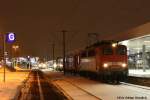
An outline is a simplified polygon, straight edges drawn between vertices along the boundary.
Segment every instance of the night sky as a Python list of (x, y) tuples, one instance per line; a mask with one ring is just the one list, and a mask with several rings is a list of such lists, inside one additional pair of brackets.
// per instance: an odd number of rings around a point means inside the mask
[(99, 36), (107, 34), (114, 35), (145, 23), (149, 22), (150, 18), (150, 0), (1, 0), (0, 4), (0, 32), (15, 32), (17, 36), (17, 42), (20, 46), (20, 55), (28, 55), (46, 57), (44, 56), (52, 57), (52, 44), (54, 41), (56, 45), (55, 51), (55, 55), (58, 56), (62, 54), (62, 35), (61, 30), (67, 30), (66, 38), (67, 51), (72, 51), (72, 50), (85, 47), (87, 44), (87, 33), (99, 33)]

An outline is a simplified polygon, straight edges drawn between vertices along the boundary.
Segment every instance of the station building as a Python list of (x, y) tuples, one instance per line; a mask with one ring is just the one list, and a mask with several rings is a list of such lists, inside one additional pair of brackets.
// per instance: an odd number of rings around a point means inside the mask
[(106, 36), (101, 38), (105, 38), (109, 40), (118, 40), (120, 44), (123, 44), (127, 46), (128, 60), (128, 64), (129, 70), (134, 70), (134, 71), (138, 70), (138, 74), (141, 71), (144, 75), (144, 73), (148, 74), (149, 78), (150, 76), (150, 23), (146, 23), (146, 24), (141, 25), (137, 27), (122, 33), (117, 34), (112, 36)]

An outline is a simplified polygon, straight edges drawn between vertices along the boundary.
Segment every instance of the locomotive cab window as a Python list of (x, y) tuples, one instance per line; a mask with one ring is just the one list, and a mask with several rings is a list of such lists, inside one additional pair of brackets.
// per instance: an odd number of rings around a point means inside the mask
[(121, 46), (117, 48), (116, 53), (119, 55), (126, 55), (126, 48), (122, 46)]
[(112, 55), (113, 53), (113, 52), (112, 48), (109, 48), (107, 47), (103, 49), (103, 54), (106, 55)]

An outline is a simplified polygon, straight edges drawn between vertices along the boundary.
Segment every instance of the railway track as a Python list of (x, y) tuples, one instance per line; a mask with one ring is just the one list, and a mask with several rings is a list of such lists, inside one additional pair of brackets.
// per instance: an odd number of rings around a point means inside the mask
[[(44, 77), (44, 75), (41, 71), (37, 70), (31, 71), (29, 78), (26, 83), (24, 87), (20, 96), (19, 100), (75, 100), (75, 98), (63, 88), (62, 87), (61, 85), (67, 84), (66, 89), (68, 89), (67, 86), (69, 86), (70, 91), (75, 91), (71, 93), (75, 94), (73, 93), (78, 93), (78, 95), (90, 98), (90, 100), (100, 100), (102, 99), (98, 97), (93, 94), (93, 93), (86, 91), (86, 89), (82, 88), (74, 83), (68, 80), (63, 79), (58, 79), (54, 80), (55, 84), (51, 84), (49, 80)], [(122, 81), (120, 85), (125, 85), (122, 87), (131, 86), (129, 87), (134, 87), (144, 89), (144, 91), (150, 90), (150, 88), (146, 88), (141, 86), (139, 86), (132, 84), (123, 82)], [(54, 88), (52, 87), (55, 87), (55, 89)], [(57, 82), (58, 80), (58, 84)], [(53, 86), (54, 85), (56, 86)], [(57, 89), (56, 88), (57, 86)]]
[(31, 72), (29, 76), (29, 78), (24, 87), (22, 90), (19, 100), (64, 100), (65, 98), (62, 94), (58, 93), (58, 90), (57, 92), (51, 84), (50, 86), (50, 83), (45, 79), (43, 74), (42, 72), (38, 70), (35, 70)]

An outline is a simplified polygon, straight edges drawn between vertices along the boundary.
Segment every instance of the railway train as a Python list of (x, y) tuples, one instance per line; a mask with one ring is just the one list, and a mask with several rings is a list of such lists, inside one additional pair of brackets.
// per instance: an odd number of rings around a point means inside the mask
[(96, 43), (84, 49), (76, 51), (67, 55), (65, 60), (65, 70), (67, 73), (80, 74), (80, 75), (92, 78), (94, 78), (109, 82), (116, 82), (125, 81), (127, 78), (128, 74), (127, 53), (127, 49), (125, 45), (118, 44), (118, 42), (110, 41), (102, 41), (97, 43)]

